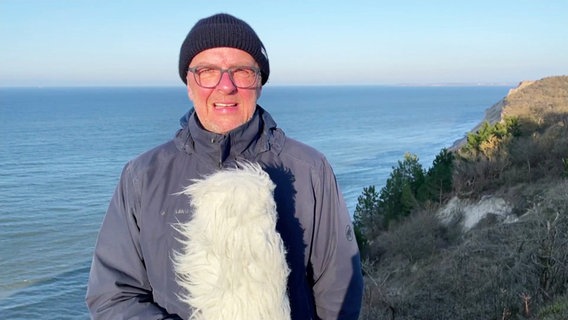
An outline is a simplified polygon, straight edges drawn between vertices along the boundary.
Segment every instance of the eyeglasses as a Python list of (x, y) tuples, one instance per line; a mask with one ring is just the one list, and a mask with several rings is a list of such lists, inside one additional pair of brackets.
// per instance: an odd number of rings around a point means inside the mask
[(227, 69), (211, 66), (197, 66), (188, 68), (188, 71), (194, 74), (195, 80), (200, 87), (211, 89), (217, 87), (221, 80), (223, 73), (228, 73), (230, 79), (237, 88), (245, 89), (249, 89), (257, 87), (260, 73), (259, 69), (255, 67), (244, 66), (232, 67)]

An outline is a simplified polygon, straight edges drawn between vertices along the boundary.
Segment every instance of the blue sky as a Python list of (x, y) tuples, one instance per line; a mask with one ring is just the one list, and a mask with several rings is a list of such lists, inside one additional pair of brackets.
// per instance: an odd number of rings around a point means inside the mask
[(385, 85), (408, 84), (514, 84), (524, 80), (536, 80), (547, 76), (568, 74), (568, 0), (501, 1), (497, 0), (459, 1), (344, 1), (208, 1), (170, 0), (166, 1), (84, 0), (0, 0), (0, 86), (173, 86), (182, 85), (177, 74), (177, 61), (181, 42), (194, 23), (201, 18), (219, 12), (230, 13), (248, 22), (257, 32), (267, 48), (271, 66), (270, 85), (339, 84), (374, 84)]

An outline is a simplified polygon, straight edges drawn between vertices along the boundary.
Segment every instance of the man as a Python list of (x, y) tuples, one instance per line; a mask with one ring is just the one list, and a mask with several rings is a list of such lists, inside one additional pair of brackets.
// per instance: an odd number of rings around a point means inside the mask
[(223, 169), (234, 167), (243, 161), (259, 164), (276, 186), (274, 194), (278, 217), (276, 229), (284, 243), (289, 271), (287, 287), (292, 319), (358, 319), (363, 287), (358, 248), (353, 233), (350, 218), (333, 172), (324, 156), (312, 148), (286, 137), (267, 111), (256, 103), (269, 76), (269, 63), (265, 48), (253, 29), (246, 22), (227, 14), (217, 14), (198, 21), (188, 34), (180, 49), (179, 72), (194, 108), (181, 119), (181, 128), (172, 140), (141, 155), (126, 165), (103, 222), (95, 249), (86, 298), (92, 317), (96, 319), (187, 319), (196, 313), (179, 298), (184, 292), (177, 280), (173, 256), (181, 250), (177, 225), (191, 220), (194, 211), (187, 198), (179, 195), (182, 190), (196, 181)]

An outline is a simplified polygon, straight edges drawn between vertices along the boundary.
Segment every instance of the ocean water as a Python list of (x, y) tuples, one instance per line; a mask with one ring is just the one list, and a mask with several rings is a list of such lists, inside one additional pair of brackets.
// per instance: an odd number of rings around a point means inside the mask
[[(130, 159), (152, 147), (170, 139), (178, 128), (178, 120), (190, 106), (184, 88), (0, 88), (0, 319), (88, 319), (84, 298), (92, 251), (98, 230), (123, 165)], [(426, 169), (441, 149), (450, 146), (483, 119), (484, 111), (507, 94), (509, 87), (269, 87), (264, 88), (259, 103), (270, 112), (287, 135), (313, 146), (325, 154), (333, 167), (351, 213), (363, 188), (370, 185), (383, 186), (392, 169), (407, 151), (416, 154)]]

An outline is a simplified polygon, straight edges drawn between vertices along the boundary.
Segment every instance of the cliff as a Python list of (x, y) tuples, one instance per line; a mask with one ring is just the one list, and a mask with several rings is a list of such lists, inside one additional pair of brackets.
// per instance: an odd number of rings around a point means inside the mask
[[(506, 117), (522, 116), (529, 117), (538, 117), (548, 112), (563, 113), (568, 113), (568, 76), (554, 76), (535, 81), (521, 81), (518, 86), (510, 90), (506, 97), (496, 103), (485, 111), (485, 118), (469, 132), (476, 133), (485, 122), (492, 124), (500, 122)], [(458, 140), (451, 146), (450, 150), (456, 150), (465, 144), (468, 138), (465, 137)]]
[[(518, 157), (523, 156), (522, 161), (532, 162), (532, 167), (545, 166), (546, 159), (537, 159), (538, 153), (557, 153), (560, 160), (567, 156), (562, 150), (558, 151), (547, 150), (563, 148), (564, 135), (558, 133), (566, 131), (568, 124), (568, 76), (554, 76), (535, 81), (522, 81), (517, 87), (510, 90), (507, 96), (485, 111), (485, 119), (470, 132), (476, 133), (485, 122), (492, 124), (503, 122), (506, 117), (514, 117), (520, 119), (520, 123), (527, 135), (533, 137), (526, 143), (517, 143), (520, 147), (506, 146), (505, 159), (499, 163), (499, 159), (493, 159), (487, 166), (500, 166), (500, 172), (506, 171), (511, 164), (519, 161)], [(519, 202), (518, 197), (512, 197), (508, 191), (512, 185), (509, 181), (504, 188), (494, 190), (482, 188), (481, 199), (469, 199), (455, 195), (438, 214), (442, 219), (447, 221), (451, 220), (452, 214), (459, 211), (462, 215), (462, 228), (469, 231), (481, 221), (489, 216), (497, 217), (499, 221), (511, 222), (517, 220), (515, 212), (526, 211)], [(465, 137), (454, 144), (451, 149), (456, 151), (468, 141)], [(517, 176), (524, 175), (523, 168), (518, 168), (513, 174)], [(471, 177), (479, 180), (480, 174), (486, 167)], [(495, 180), (495, 174), (490, 177), (484, 175), (482, 179)], [(538, 143), (538, 149), (533, 146), (533, 142)], [(536, 170), (528, 166), (527, 170)], [(525, 149), (521, 153), (518, 149)], [(528, 182), (534, 181), (529, 178)]]
[[(382, 202), (366, 204), (360, 214), (365, 217), (362, 234), (364, 242), (365, 297), (361, 319), (534, 319), (547, 320), (568, 319), (568, 201), (568, 76), (556, 76), (534, 81), (523, 81), (503, 99), (488, 109), (482, 122), (472, 130), (471, 140), (462, 139), (453, 146), (452, 161), (445, 162), (442, 157), (426, 175), (437, 176), (442, 186), (441, 174), (451, 169), (451, 190), (439, 188), (439, 198), (421, 203), (417, 194), (411, 194), (408, 187), (418, 175), (411, 176), (398, 203), (413, 205), (413, 211), (393, 224), (384, 226), (382, 216), (387, 208), (380, 207)], [(486, 121), (490, 124), (479, 130)], [(391, 197), (393, 193), (379, 196)]]

